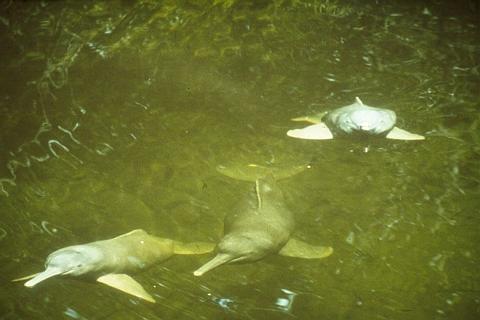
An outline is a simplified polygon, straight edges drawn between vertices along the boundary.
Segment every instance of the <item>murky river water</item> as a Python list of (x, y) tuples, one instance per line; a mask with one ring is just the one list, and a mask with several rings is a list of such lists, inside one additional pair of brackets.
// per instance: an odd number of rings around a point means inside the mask
[[(89, 2), (2, 2), (0, 14), (1, 63), (0, 94), (0, 259), (1, 265), (0, 310), (2, 319), (477, 319), (480, 315), (479, 236), (480, 71), (479, 6), (475, 1), (435, 2), (379, 5), (372, 2), (298, 1), (249, 2), (248, 1), (141, 1), (128, 5), (121, 1)], [(319, 261), (272, 256), (256, 263), (227, 265), (196, 279), (191, 273), (212, 256), (176, 256), (134, 277), (158, 300), (154, 305), (99, 284), (55, 277), (31, 289), (10, 280), (42, 270), (46, 255), (60, 247), (106, 239), (140, 227), (155, 235), (186, 241), (218, 241), (222, 235), (224, 214), (253, 188), (252, 184), (223, 177), (214, 168), (227, 163), (289, 166), (310, 162), (311, 169), (279, 183), (297, 220), (295, 236), (312, 244), (333, 246), (334, 255)], [(357, 95), (368, 105), (389, 107), (397, 112), (400, 127), (426, 136), (426, 141), (360, 140), (305, 141), (286, 137), (286, 130), (300, 126), (289, 118), (351, 104)]]

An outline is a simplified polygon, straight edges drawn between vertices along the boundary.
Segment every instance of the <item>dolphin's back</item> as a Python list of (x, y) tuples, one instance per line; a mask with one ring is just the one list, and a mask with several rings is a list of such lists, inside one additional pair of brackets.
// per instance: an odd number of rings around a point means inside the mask
[(173, 255), (173, 241), (169, 239), (160, 238), (150, 235), (143, 230), (138, 229), (112, 239), (93, 242), (87, 245), (100, 249), (104, 255), (102, 271), (115, 272), (136, 272), (149, 267), (157, 262), (165, 260)]
[(282, 193), (273, 176), (269, 175), (256, 181), (256, 192), (251, 192), (246, 199), (242, 199), (241, 203), (225, 216), (224, 231), (225, 234), (239, 232), (251, 234), (252, 236), (261, 237), (269, 240), (277, 246), (285, 243), (289, 237), (294, 228), (294, 218), (292, 213), (287, 207)]

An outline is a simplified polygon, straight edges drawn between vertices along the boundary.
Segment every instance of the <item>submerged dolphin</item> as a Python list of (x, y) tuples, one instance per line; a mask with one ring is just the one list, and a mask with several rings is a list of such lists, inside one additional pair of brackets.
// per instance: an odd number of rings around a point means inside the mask
[(287, 132), (288, 136), (301, 139), (322, 140), (332, 139), (336, 136), (341, 135), (349, 135), (355, 133), (384, 136), (388, 139), (405, 140), (425, 140), (424, 136), (408, 132), (395, 126), (397, 118), (395, 112), (388, 109), (372, 107), (364, 104), (357, 96), (353, 104), (346, 106), (327, 112), (320, 113), (316, 115), (300, 117), (292, 119), (294, 121), (307, 121), (315, 124), (299, 129), (294, 129)]
[(234, 262), (259, 260), (270, 254), (277, 253), (281, 255), (311, 259), (328, 257), (334, 250), (330, 247), (313, 246), (291, 237), (294, 227), (294, 217), (292, 212), (286, 207), (283, 195), (272, 174), (255, 181), (255, 193), (249, 194), (247, 198), (241, 202), (239, 206), (225, 217), (224, 226), (224, 236), (216, 247), (217, 255), (194, 272), (194, 276), (199, 276), (223, 264)]
[(14, 281), (30, 280), (24, 284), (29, 288), (47, 279), (58, 275), (77, 276), (91, 276), (99, 282), (148, 301), (155, 302), (152, 296), (145, 291), (143, 287), (126, 273), (136, 272), (146, 269), (154, 264), (165, 260), (176, 254), (201, 254), (213, 251), (214, 245), (210, 243), (183, 243), (169, 239), (154, 237), (139, 228), (130, 232), (111, 239), (66, 247), (53, 252), (48, 256), (45, 264), (46, 270), (40, 273), (13, 280)]

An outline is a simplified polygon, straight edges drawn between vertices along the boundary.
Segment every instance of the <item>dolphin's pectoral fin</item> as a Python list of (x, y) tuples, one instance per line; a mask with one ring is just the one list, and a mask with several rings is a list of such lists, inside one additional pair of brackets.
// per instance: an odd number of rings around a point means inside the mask
[(411, 133), (405, 130), (401, 129), (397, 127), (395, 127), (387, 134), (386, 138), (390, 139), (401, 140), (424, 140), (425, 138), (424, 136), (417, 134)]
[(128, 275), (124, 274), (109, 274), (101, 276), (96, 280), (99, 282), (129, 294), (145, 300), (149, 302), (155, 303), (154, 298), (147, 292), (145, 290), (139, 283)]
[(173, 242), (174, 253), (177, 254), (186, 254), (184, 255), (193, 254), (203, 254), (211, 252), (215, 248), (215, 244), (214, 243), (202, 242), (197, 242), (185, 243), (177, 241)]
[(299, 240), (293, 239), (291, 238), (279, 252), (279, 254), (285, 256), (301, 258), (310, 259), (317, 259), (324, 258), (330, 256), (333, 252), (333, 248), (330, 247), (316, 246), (311, 245)]
[(41, 273), (36, 273), (31, 275), (30, 275), (19, 278), (17, 278), (10, 281), (14, 282), (18, 282), (28, 280), (33, 278), (40, 274)]
[(319, 123), (317, 124), (311, 125), (301, 129), (295, 129), (287, 131), (287, 135), (294, 138), (313, 140), (324, 140), (333, 139), (333, 135), (329, 128), (323, 123)]

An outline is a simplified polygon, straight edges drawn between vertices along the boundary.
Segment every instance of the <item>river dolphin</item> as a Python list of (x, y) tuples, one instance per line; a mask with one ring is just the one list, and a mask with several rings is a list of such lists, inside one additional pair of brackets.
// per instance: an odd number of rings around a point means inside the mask
[(25, 287), (31, 287), (49, 278), (59, 275), (78, 277), (79, 276), (93, 277), (97, 281), (132, 295), (150, 302), (155, 302), (154, 298), (135, 280), (127, 274), (143, 270), (176, 254), (203, 254), (214, 250), (214, 244), (201, 242), (189, 243), (183, 243), (173, 240), (153, 236), (141, 229), (137, 229), (111, 239), (98, 241), (85, 244), (71, 246), (60, 249), (52, 253), (48, 256), (45, 264), (46, 270), (36, 274), (13, 280), (18, 281), (29, 280), (25, 283)]
[(291, 119), (294, 121), (306, 121), (315, 124), (299, 129), (288, 130), (287, 135), (294, 138), (316, 140), (323, 140), (332, 139), (336, 136), (349, 135), (355, 134), (375, 136), (383, 136), (388, 139), (403, 140), (425, 140), (424, 136), (409, 132), (396, 126), (397, 119), (396, 113), (392, 110), (374, 107), (363, 104), (359, 97), (355, 97), (355, 103), (333, 110), (319, 113), (315, 115), (305, 116)]
[[(249, 193), (234, 210), (226, 215), (224, 222), (224, 235), (216, 248), (217, 255), (194, 272), (194, 276), (200, 276), (221, 265), (234, 262), (243, 262), (260, 260), (270, 254), (276, 253), (286, 256), (310, 259), (324, 258), (332, 254), (333, 249), (329, 247), (313, 246), (291, 237), (295, 225), (293, 213), (287, 207), (282, 193), (273, 174), (267, 174), (266, 176), (255, 180), (255, 192)], [(234, 174), (227, 174), (231, 178)]]

